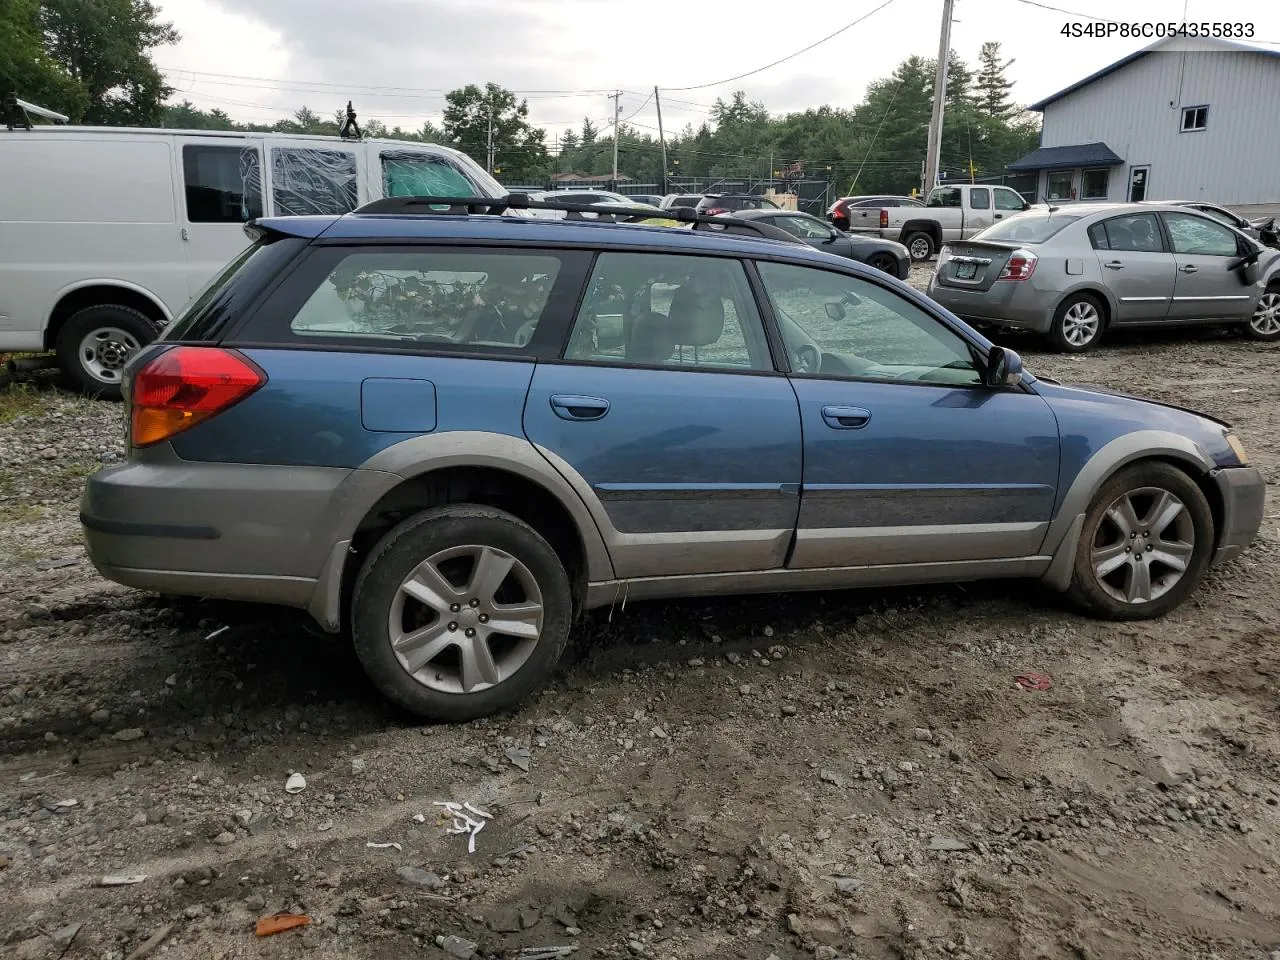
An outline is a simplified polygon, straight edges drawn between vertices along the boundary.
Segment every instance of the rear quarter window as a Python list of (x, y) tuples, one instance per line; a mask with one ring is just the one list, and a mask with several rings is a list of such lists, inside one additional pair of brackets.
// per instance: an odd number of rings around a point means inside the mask
[(423, 245), (417, 246), (317, 246), (302, 267), (256, 314), (240, 338), (251, 343), (264, 342), (325, 349), (382, 350), (417, 353), (461, 353), (500, 357), (557, 356), (567, 330), (590, 256), (585, 252)]

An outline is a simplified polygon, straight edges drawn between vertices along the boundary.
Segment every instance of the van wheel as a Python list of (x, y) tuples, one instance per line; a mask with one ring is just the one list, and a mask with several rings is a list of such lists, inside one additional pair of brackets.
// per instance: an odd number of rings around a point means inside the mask
[(1108, 619), (1125, 620), (1147, 619), (1164, 615), (1182, 603), (1200, 581), (1208, 565), (1214, 544), (1214, 524), (1211, 509), (1197, 484), (1184, 471), (1165, 463), (1145, 462), (1120, 471), (1101, 488), (1087, 512), (1078, 547), (1069, 598), (1088, 611)]
[(1098, 299), (1089, 294), (1075, 294), (1062, 301), (1055, 312), (1049, 334), (1053, 347), (1060, 353), (1082, 353), (1094, 347), (1101, 338), (1104, 326), (1104, 308)]
[(88, 396), (114, 400), (120, 400), (124, 366), (139, 349), (154, 340), (158, 334), (156, 323), (139, 311), (122, 305), (101, 305), (82, 309), (70, 317), (59, 332), (56, 347), (58, 362), (65, 375), (78, 390)]
[(911, 258), (915, 262), (922, 262), (931, 258), (937, 252), (933, 239), (928, 233), (918, 232), (908, 235), (904, 240), (904, 245), (908, 248)]
[(1269, 342), (1280, 339), (1280, 283), (1272, 283), (1260, 298), (1253, 314), (1245, 329), (1248, 336), (1252, 339)]
[(567, 642), (573, 612), (569, 577), (554, 550), (532, 527), (504, 511), (476, 505), (450, 505), (421, 512), (393, 528), (370, 553), (356, 581), (352, 602), (352, 630), (356, 652), (367, 674), (383, 694), (403, 708), (432, 721), (460, 722), (513, 708), (551, 676)]

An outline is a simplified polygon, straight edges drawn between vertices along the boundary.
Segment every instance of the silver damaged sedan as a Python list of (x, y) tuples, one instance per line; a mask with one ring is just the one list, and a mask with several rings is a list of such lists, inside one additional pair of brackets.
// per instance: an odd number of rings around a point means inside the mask
[(1081, 352), (1094, 347), (1109, 328), (1213, 324), (1237, 324), (1250, 338), (1268, 341), (1280, 339), (1280, 253), (1193, 209), (1169, 204), (1075, 204), (1034, 208), (1004, 219), (968, 240), (943, 246), (927, 291), (930, 297), (963, 319), (979, 325), (1025, 329), (1046, 335), (1060, 352)]

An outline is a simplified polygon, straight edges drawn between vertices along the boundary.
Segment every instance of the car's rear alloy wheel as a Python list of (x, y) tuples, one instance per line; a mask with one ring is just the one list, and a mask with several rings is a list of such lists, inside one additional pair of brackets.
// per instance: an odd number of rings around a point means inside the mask
[(1100, 338), (1104, 326), (1102, 307), (1092, 295), (1078, 294), (1067, 298), (1061, 303), (1055, 312), (1050, 332), (1050, 336), (1056, 349), (1060, 352), (1078, 353), (1086, 351), (1095, 345)]
[(1280, 286), (1272, 285), (1260, 298), (1247, 327), (1248, 334), (1251, 338), (1263, 341), (1272, 341), (1280, 339)]
[(460, 721), (512, 707), (543, 682), (556, 665), (567, 639), (572, 607), (568, 577), (556, 553), (537, 532), (513, 515), (484, 506), (454, 505), (430, 510), (410, 518), (388, 533), (369, 556), (358, 579), (353, 598), (353, 633), (357, 652), (370, 677), (389, 698), (419, 715), (435, 720)]
[(1198, 486), (1184, 472), (1168, 464), (1152, 462), (1125, 469), (1105, 485), (1095, 499), (1086, 517), (1078, 550), (1071, 595), (1086, 608), (1113, 619), (1140, 619), (1162, 615), (1183, 601), (1203, 575), (1213, 546), (1213, 522), (1210, 508)]

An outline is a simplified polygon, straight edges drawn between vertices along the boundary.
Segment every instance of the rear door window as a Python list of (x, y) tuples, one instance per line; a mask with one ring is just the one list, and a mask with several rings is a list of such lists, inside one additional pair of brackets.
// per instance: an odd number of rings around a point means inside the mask
[(977, 210), (985, 210), (990, 209), (991, 202), (988, 189), (984, 188), (975, 188), (970, 191), (970, 208)]
[(935, 188), (928, 197), (927, 206), (931, 208), (959, 208), (961, 204), (961, 191), (957, 188)]
[(342, 215), (356, 208), (358, 200), (358, 176), (356, 154), (345, 151), (289, 147), (272, 148), (272, 196), (276, 213), (283, 216), (324, 215)]
[(1141, 252), (1162, 252), (1164, 248), (1159, 226), (1155, 214), (1135, 214), (1108, 219), (1100, 225), (1104, 228), (1107, 241), (1107, 249), (1118, 251)]

